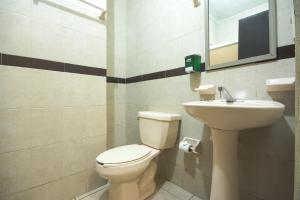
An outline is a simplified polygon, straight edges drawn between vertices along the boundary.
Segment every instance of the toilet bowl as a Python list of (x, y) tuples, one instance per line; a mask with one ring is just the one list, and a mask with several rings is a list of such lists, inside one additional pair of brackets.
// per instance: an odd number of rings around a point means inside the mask
[(99, 175), (104, 178), (107, 179), (110, 185), (109, 192), (109, 200), (144, 200), (154, 192), (156, 187), (155, 180), (154, 180), (157, 169), (157, 165), (156, 158), (163, 149), (172, 148), (176, 141), (179, 124), (181, 116), (177, 114), (173, 114), (145, 111), (143, 112), (139, 112), (139, 117), (140, 133), (142, 144), (135, 144), (116, 147), (106, 151), (97, 156), (96, 161), (96, 169)]

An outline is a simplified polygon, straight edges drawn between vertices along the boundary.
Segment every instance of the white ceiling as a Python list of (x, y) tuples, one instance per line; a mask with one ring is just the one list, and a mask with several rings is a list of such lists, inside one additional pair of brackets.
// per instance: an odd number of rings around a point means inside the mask
[(223, 19), (237, 14), (243, 11), (245, 11), (260, 5), (264, 3), (268, 2), (268, 0), (209, 0), (209, 9), (210, 15), (213, 15), (215, 19), (220, 20), (218, 19)]

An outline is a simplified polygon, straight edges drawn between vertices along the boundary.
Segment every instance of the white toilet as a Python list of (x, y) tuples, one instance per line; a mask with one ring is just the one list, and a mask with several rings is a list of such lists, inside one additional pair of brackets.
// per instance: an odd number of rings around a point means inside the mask
[(154, 192), (156, 185), (154, 180), (157, 169), (156, 157), (157, 157), (161, 150), (171, 148), (173, 147), (176, 141), (181, 116), (177, 114), (172, 114), (147, 111), (139, 112), (139, 130), (142, 143), (141, 145), (135, 144), (122, 146), (110, 149), (100, 154), (96, 159), (96, 169), (99, 175), (108, 180), (110, 184), (109, 195), (109, 200), (144, 200)]

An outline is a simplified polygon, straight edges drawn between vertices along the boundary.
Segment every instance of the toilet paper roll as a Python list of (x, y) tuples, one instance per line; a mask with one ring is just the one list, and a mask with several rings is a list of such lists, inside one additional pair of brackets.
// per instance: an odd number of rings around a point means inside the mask
[(186, 153), (191, 153), (191, 149), (192, 145), (185, 141), (183, 141), (179, 143), (179, 149), (185, 152)]
[(194, 72), (193, 67), (186, 67), (185, 70), (186, 73), (193, 73)]

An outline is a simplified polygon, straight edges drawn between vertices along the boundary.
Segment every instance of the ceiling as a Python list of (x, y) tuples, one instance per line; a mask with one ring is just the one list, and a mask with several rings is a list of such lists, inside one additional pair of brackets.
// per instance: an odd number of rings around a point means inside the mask
[(237, 14), (243, 11), (245, 11), (260, 5), (264, 3), (268, 2), (268, 0), (209, 0), (209, 7), (210, 15), (214, 15), (212, 16), (217, 20), (226, 18)]

